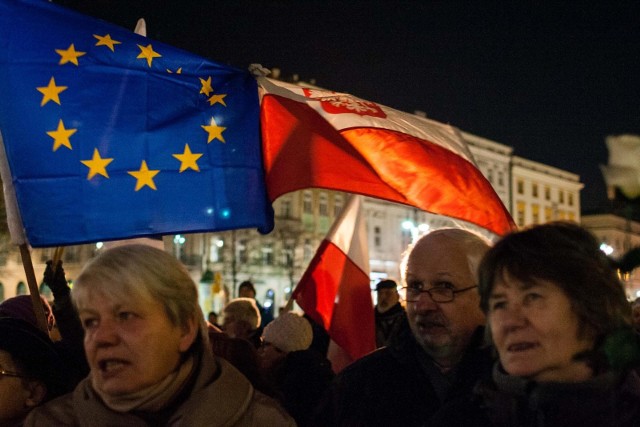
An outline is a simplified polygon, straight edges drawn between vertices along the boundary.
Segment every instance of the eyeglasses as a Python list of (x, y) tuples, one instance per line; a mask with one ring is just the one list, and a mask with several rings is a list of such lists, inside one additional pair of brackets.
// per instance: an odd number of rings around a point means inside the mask
[(428, 289), (424, 289), (420, 286), (403, 287), (402, 291), (405, 301), (410, 302), (417, 302), (422, 293), (428, 293), (433, 301), (439, 303), (445, 303), (453, 301), (456, 294), (478, 287), (477, 284), (469, 287), (460, 289), (454, 289), (442, 286)]
[(0, 376), (4, 376), (22, 378), (28, 378), (28, 376), (20, 373), (4, 370), (0, 365)]

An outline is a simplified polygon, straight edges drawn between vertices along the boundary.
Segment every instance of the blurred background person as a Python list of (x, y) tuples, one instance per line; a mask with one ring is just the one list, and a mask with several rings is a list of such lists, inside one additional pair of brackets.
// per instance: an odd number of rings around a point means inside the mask
[(473, 393), (443, 409), (432, 421), (432, 425), (517, 426), (640, 426), (640, 380), (633, 369), (638, 360), (638, 342), (631, 326), (631, 311), (622, 286), (610, 261), (599, 249), (599, 243), (588, 231), (573, 223), (556, 222), (533, 227), (504, 237), (484, 257), (479, 269), (481, 306), (487, 316), (490, 338), (499, 356), (491, 376), (478, 384)]
[(28, 413), (37, 406), (49, 400), (72, 390), (74, 385), (67, 370), (67, 362), (61, 357), (48, 336), (37, 327), (26, 321), (14, 318), (2, 317), (0, 321), (0, 427), (10, 427), (21, 426)]
[(298, 425), (302, 427), (312, 425), (314, 411), (322, 396), (328, 388), (334, 376), (331, 364), (327, 358), (316, 351), (310, 348), (313, 333), (310, 323), (302, 316), (294, 312), (287, 312), (282, 314), (265, 327), (262, 337), (262, 345), (258, 351), (260, 368), (275, 397), (293, 417)]
[(262, 331), (259, 328), (261, 317), (255, 299), (245, 297), (243, 298), (237, 298), (227, 303), (223, 309), (223, 318), (222, 329), (229, 337), (244, 339), (252, 343), (255, 349), (259, 348), (261, 343), (261, 335)]
[(167, 425), (238, 425), (294, 425), (293, 421), (275, 401), (255, 390), (248, 380), (226, 361), (213, 356), (208, 339), (208, 328), (199, 306), (196, 287), (185, 267), (171, 255), (159, 249), (143, 245), (125, 245), (106, 250), (88, 263), (76, 280), (72, 295), (85, 331), (84, 345), (91, 370), (90, 375), (77, 386), (75, 390), (32, 411), (25, 422), (26, 426), (63, 425), (93, 426), (102, 425), (160, 426)]
[(244, 281), (239, 284), (238, 290), (238, 297), (243, 298), (250, 298), (254, 299), (259, 310), (261, 318), (261, 322), (259, 326), (261, 334), (263, 328), (270, 322), (274, 319), (273, 308), (273, 304), (269, 308), (262, 306), (256, 298), (256, 292), (254, 284), (250, 281)]
[(402, 329), (409, 327), (407, 321), (405, 309), (401, 304), (397, 284), (394, 280), (388, 279), (379, 281), (376, 286), (377, 298), (377, 302), (374, 311), (376, 334), (376, 346), (381, 347), (389, 345), (394, 338), (399, 334)]

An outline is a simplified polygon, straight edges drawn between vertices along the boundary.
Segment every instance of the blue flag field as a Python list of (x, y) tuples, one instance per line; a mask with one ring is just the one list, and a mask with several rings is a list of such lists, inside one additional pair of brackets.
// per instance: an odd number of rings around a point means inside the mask
[(0, 128), (18, 207), (28, 242), (35, 247), (63, 245), (154, 235), (247, 228), (268, 232), (273, 228), (273, 211), (266, 195), (260, 140), (258, 92), (256, 82), (249, 72), (228, 67), (135, 34), (128, 30), (71, 11), (45, 1), (27, 0), (0, 0)]

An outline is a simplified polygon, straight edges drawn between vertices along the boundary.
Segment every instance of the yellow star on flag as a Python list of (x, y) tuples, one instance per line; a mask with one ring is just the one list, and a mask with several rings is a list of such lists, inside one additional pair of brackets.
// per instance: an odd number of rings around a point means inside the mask
[(181, 163), (179, 172), (181, 173), (187, 169), (192, 169), (199, 172), (200, 170), (197, 164), (197, 160), (204, 154), (198, 153), (192, 153), (188, 144), (185, 144), (185, 148), (183, 154), (173, 154), (172, 156), (181, 161)]
[[(177, 74), (181, 74), (182, 72), (182, 67), (179, 67), (176, 71), (175, 73)], [(167, 72), (171, 74), (174, 73), (174, 72), (169, 69), (167, 69)]]
[(41, 102), (41, 106), (43, 106), (49, 101), (53, 101), (59, 105), (62, 105), (59, 98), (59, 94), (68, 88), (67, 86), (57, 86), (54, 77), (51, 77), (49, 84), (45, 87), (37, 87), (37, 90), (43, 94), (43, 98)]
[(137, 59), (146, 59), (149, 67), (151, 67), (153, 58), (158, 58), (163, 56), (154, 51), (151, 44), (150, 44), (145, 47), (140, 45), (137, 46), (140, 48), (141, 52), (137, 57)]
[(143, 160), (140, 169), (137, 171), (128, 171), (128, 173), (137, 179), (135, 191), (138, 191), (145, 186), (148, 186), (154, 190), (157, 190), (153, 178), (161, 171), (157, 170), (149, 170), (147, 164), (145, 160)]
[(222, 131), (226, 130), (226, 127), (217, 126), (217, 124), (212, 116), (210, 125), (200, 125), (208, 134), (208, 138), (207, 143), (209, 143), (213, 140), (217, 138), (224, 143), (225, 141), (222, 135)]
[(107, 46), (113, 53), (114, 51), (114, 46), (117, 44), (121, 44), (121, 42), (116, 40), (113, 40), (109, 34), (102, 36), (95, 34), (92, 36), (98, 40), (98, 42), (94, 45), (97, 46)]
[(209, 76), (207, 80), (203, 79), (204, 78), (199, 78), (200, 81), (202, 86), (200, 92), (198, 93), (206, 95), (207, 97), (213, 90), (211, 84), (211, 77)]
[(46, 133), (54, 139), (53, 151), (55, 152), (60, 146), (64, 146), (72, 150), (72, 147), (69, 139), (72, 134), (76, 133), (77, 129), (66, 129), (62, 120), (60, 120), (58, 126), (57, 130), (53, 131), (47, 131)]
[(54, 49), (61, 57), (59, 65), (63, 65), (70, 62), (78, 66), (79, 64), (78, 57), (82, 56), (86, 54), (86, 52), (76, 51), (73, 42), (67, 50), (61, 49)]
[(216, 105), (214, 104), (219, 103), (226, 107), (226, 102), (225, 104), (224, 98), (228, 95), (224, 94), (213, 94), (208, 100), (211, 106)]
[(110, 164), (113, 160), (113, 158), (101, 158), (97, 148), (94, 148), (93, 156), (91, 160), (81, 160), (81, 163), (88, 167), (89, 171), (87, 176), (87, 180), (92, 179), (95, 175), (99, 174), (107, 178), (109, 178), (108, 174), (106, 170), (106, 166)]

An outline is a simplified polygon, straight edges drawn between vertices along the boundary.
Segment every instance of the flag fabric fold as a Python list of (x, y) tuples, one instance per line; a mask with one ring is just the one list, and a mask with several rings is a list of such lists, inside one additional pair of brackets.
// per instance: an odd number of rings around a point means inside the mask
[(515, 227), (513, 220), (489, 182), (474, 164), (473, 158), (459, 132), (453, 127), (410, 114), (405, 113), (346, 94), (308, 88), (259, 77), (263, 147), (268, 193), (272, 201), (284, 193), (309, 187), (318, 187), (360, 194), (414, 206), (429, 212), (469, 222), (502, 236)]
[(221, 65), (173, 47), (148, 39), (116, 26), (81, 15), (45, 1), (29, 0), (0, 0), (0, 127), (11, 181), (28, 241), (33, 246), (51, 246), (183, 232), (209, 231), (254, 227), (265, 233), (273, 228), (273, 212), (266, 193), (259, 130), (259, 103), (256, 81), (248, 72)]
[(375, 349), (375, 327), (369, 275), (369, 260), (365, 222), (362, 213), (362, 196), (352, 196), (320, 245), (313, 258), (294, 291), (293, 297), (306, 314), (325, 329), (331, 338), (346, 354), (347, 358), (332, 358), (334, 371), (340, 371), (346, 364), (359, 358)]

